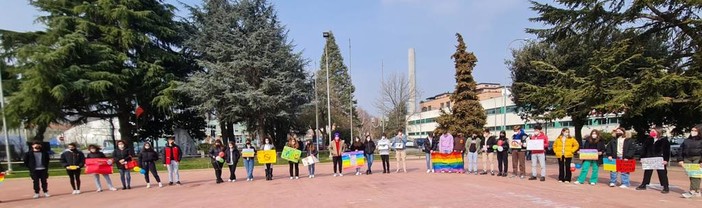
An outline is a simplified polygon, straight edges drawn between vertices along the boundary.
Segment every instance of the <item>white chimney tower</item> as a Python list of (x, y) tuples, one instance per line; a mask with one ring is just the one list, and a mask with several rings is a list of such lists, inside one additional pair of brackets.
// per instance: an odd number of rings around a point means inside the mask
[(416, 89), (415, 68), (415, 49), (413, 48), (409, 48), (408, 52), (409, 80), (409, 89), (410, 91), (408, 107), (408, 114), (412, 114), (416, 112)]

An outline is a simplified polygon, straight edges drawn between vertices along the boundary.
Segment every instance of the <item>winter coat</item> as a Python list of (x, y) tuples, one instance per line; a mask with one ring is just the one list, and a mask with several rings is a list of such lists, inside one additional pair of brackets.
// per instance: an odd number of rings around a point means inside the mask
[(113, 153), (113, 158), (118, 169), (122, 169), (122, 170), (126, 169), (126, 167), (118, 161), (123, 160), (126, 162), (128, 162), (132, 161), (133, 154), (131, 149), (127, 148), (123, 149), (125, 150), (115, 149)]
[(232, 163), (235, 165), (237, 164), (240, 157), (241, 157), (241, 153), (240, 152), (235, 145), (234, 148), (227, 148), (227, 150), (225, 152), (225, 162), (228, 164)]
[[(634, 159), (634, 154), (635, 156), (636, 149), (634, 145), (634, 139), (625, 139), (624, 141), (623, 150), (623, 154), (622, 154), (624, 159)], [(617, 158), (617, 147), (618, 143), (616, 138), (615, 138), (610, 141), (606, 148), (606, 155), (609, 156), (613, 158)]]
[(64, 168), (70, 166), (77, 166), (80, 168), (84, 167), (85, 163), (85, 157), (84, 153), (78, 150), (73, 151), (69, 150), (64, 152), (63, 152), (60, 157), (60, 161), (62, 165)]
[(164, 148), (163, 152), (164, 164), (170, 164), (172, 160), (176, 160), (174, 161), (179, 162), (182, 160), (183, 154), (182, 150), (178, 145), (174, 144), (171, 146), (166, 145)]
[(431, 142), (431, 150), (434, 151), (439, 151), (439, 147), (440, 137), (438, 136), (434, 136), (434, 137)]
[(329, 150), (331, 155), (334, 157), (339, 157), (346, 149), (345, 141), (340, 139), (338, 140), (339, 144), (339, 148), (337, 150), (336, 144), (336, 140), (332, 140), (329, 146)]
[(431, 153), (431, 152), (435, 146), (432, 138), (427, 138), (427, 139), (423, 144), (422, 151), (425, 153)]
[(595, 149), (600, 153), (602, 153), (602, 155), (599, 155), (598, 159), (598, 163), (601, 164), (602, 164), (603, 155), (604, 155), (606, 150), (605, 143), (604, 141), (599, 141), (596, 143), (592, 143), (588, 140), (590, 139), (586, 139), (583, 144), (583, 146), (579, 149)]
[(480, 152), (481, 150), (482, 141), (480, 137), (476, 137), (474, 138), (472, 137), (468, 139), (465, 144), (465, 151), (470, 152), (470, 148), (472, 144), (475, 144), (475, 148), (474, 152)]
[(138, 160), (139, 163), (141, 168), (144, 169), (149, 166), (147, 165), (150, 163), (154, 163), (154, 162), (159, 160), (159, 156), (157, 152), (156, 152), (152, 149), (147, 149), (149, 150), (144, 149), (139, 153)]
[(489, 137), (488, 137), (487, 141), (483, 141), (483, 143), (486, 145), (482, 147), (485, 148), (487, 153), (492, 153), (496, 151), (493, 148), (492, 150), (492, 146), (497, 145), (497, 137), (495, 136), (491, 136)]
[(651, 138), (648, 138), (644, 141), (643, 146), (641, 158), (658, 157), (663, 157), (664, 162), (665, 161), (670, 161), (670, 143), (667, 139), (661, 138), (657, 140), (653, 139), (655, 138), (649, 137)]
[[(576, 138), (570, 137), (565, 138), (565, 144), (562, 139), (562, 136), (560, 136), (554, 141), (553, 150), (556, 156), (556, 158), (563, 158), (561, 157), (569, 158), (573, 158), (574, 154), (579, 148), (579, 143), (574, 139)], [(565, 154), (561, 151), (565, 148)]]
[(454, 152), (461, 152), (461, 153), (465, 152), (466, 149), (465, 148), (466, 139), (462, 136), (458, 136), (454, 138), (453, 149)]
[[(31, 151), (26, 153), (25, 152), (24, 161), (23, 160), (24, 164), (29, 170), (31, 175), (33, 171), (36, 171), (37, 166), (34, 153), (35, 152)], [(49, 168), (49, 153), (44, 151), (41, 151), (42, 155), (41, 162), (44, 167), (48, 170)]]
[(353, 143), (351, 149), (354, 151), (364, 151), (365, 147), (364, 149), (364, 144), (362, 142), (358, 141), (354, 142)]
[(367, 154), (373, 154), (375, 152), (376, 146), (375, 142), (372, 139), (370, 140), (365, 141), (364, 146), (364, 153)]
[(680, 146), (680, 154), (678, 154), (678, 161), (682, 161), (686, 158), (700, 156), (702, 156), (702, 137), (701, 138), (700, 135), (693, 137), (691, 136), (683, 141), (683, 142)]
[(104, 153), (100, 151), (95, 151), (97, 152), (91, 152), (87, 154), (86, 158), (107, 158), (105, 154)]

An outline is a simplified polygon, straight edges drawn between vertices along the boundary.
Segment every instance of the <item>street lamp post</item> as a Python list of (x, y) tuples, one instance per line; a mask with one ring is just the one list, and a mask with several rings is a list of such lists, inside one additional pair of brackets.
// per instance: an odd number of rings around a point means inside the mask
[[(353, 104), (352, 93), (353, 92), (349, 91), (350, 95), (349, 96), (349, 108), (350, 129), (350, 141), (354, 141), (353, 132)], [(351, 40), (349, 37), (349, 63), (348, 70), (349, 76), (350, 78), (351, 62)]]
[(2, 114), (3, 130), (5, 138), (5, 147), (8, 171), (12, 171), (11, 158), (10, 149), (9, 144), (10, 146), (9, 139), (9, 135), (7, 129), (7, 125), (5, 113), (4, 96), (4, 94), (2, 86), (2, 77), (0, 72), (0, 108), (2, 108)]
[[(319, 134), (318, 136), (319, 128), (319, 122), (318, 113), (319, 115), (318, 104), (317, 85), (317, 81), (315, 76), (313, 75), (314, 84), (315, 100), (315, 129), (313, 142), (315, 142), (317, 150), (319, 151)], [(317, 64), (315, 62), (315, 69)]]
[[(506, 117), (507, 113), (506, 104), (507, 94), (508, 96), (507, 90), (507, 86), (505, 86), (504, 85), (502, 94), (503, 96), (503, 104), (501, 110), (503, 114), (503, 117), (502, 130), (506, 130)], [(511, 46), (514, 42), (521, 41), (531, 41), (531, 39), (529, 38), (518, 38), (520, 39), (515, 39), (511, 41), (508, 45), (507, 49), (509, 54), (511, 47)]]
[[(332, 139), (331, 132), (331, 123), (330, 96), (330, 85), (329, 70), (328, 49), (327, 44), (325, 41), (325, 49), (324, 47), (325, 55), (326, 74), (327, 102), (327, 106), (328, 128), (329, 128), (328, 132), (328, 136), (330, 143)], [(323, 36), (326, 40), (327, 41), (329, 41), (330, 34), (329, 30), (328, 32), (323, 32)]]

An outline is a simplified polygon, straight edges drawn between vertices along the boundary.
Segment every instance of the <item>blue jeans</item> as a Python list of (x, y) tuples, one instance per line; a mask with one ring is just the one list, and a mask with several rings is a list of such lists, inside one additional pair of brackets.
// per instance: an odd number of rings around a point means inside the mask
[(315, 164), (310, 164), (309, 166), (308, 164), (308, 169), (309, 175), (315, 175)]
[(476, 152), (470, 153), (472, 152), (468, 152), (468, 172), (477, 172), (478, 170), (478, 153)]
[[(617, 175), (620, 174), (621, 176), (621, 184), (626, 186), (630, 186), (629, 173), (611, 172), (610, 173), (610, 183), (612, 183), (616, 184), (617, 180)], [(623, 158), (619, 158), (617, 159), (621, 159)]]
[(247, 175), (247, 179), (253, 179), (253, 174), (254, 162), (253, 158), (249, 159), (244, 159), (244, 163)]
[(365, 158), (366, 158), (367, 166), (368, 167), (367, 170), (369, 171), (371, 170), (374, 158), (374, 156), (371, 152), (371, 154), (364, 154)]
[(426, 162), (427, 170), (432, 170), (433, 168), (432, 169), (431, 157), (431, 153), (425, 153), (426, 157), (424, 158), (426, 158)]
[(121, 182), (123, 186), (123, 188), (131, 187), (131, 179), (130, 170), (123, 169), (119, 169), (120, 177)]

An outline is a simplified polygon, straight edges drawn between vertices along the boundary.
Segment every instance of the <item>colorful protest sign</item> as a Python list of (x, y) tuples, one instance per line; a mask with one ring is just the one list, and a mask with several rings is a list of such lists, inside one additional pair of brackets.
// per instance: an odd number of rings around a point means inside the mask
[(5, 174), (4, 173), (0, 173), (0, 184), (4, 182), (5, 178)]
[(286, 146), (285, 146), (282, 152), (281, 153), (281, 158), (287, 160), (291, 162), (298, 163), (300, 159), (301, 153), (301, 151), (297, 149)]
[(665, 165), (663, 164), (664, 160), (663, 157), (654, 157), (650, 158), (641, 158), (642, 169), (645, 170), (661, 170), (665, 169)]
[(258, 164), (269, 164), (276, 163), (277, 159), (275, 150), (259, 150), (257, 153)]
[(692, 164), (684, 164), (683, 166), (685, 170), (688, 177), (695, 178), (702, 178), (702, 169), (700, 168), (700, 164), (694, 163)]
[(312, 156), (308, 156), (308, 157), (301, 159), (302, 162), (304, 166), (308, 166), (314, 164), (319, 163), (319, 161), (317, 157)]
[(580, 151), (579, 149), (579, 154), (580, 160), (598, 160), (599, 158), (598, 152), (597, 149), (581, 149)]
[(345, 169), (352, 168), (363, 167), (365, 163), (365, 159), (363, 153), (363, 151), (355, 151), (353, 152), (348, 152), (342, 153), (342, 167)]
[(435, 171), (448, 172), (464, 172), (462, 154), (459, 152), (455, 152), (451, 153), (431, 153), (432, 164)]
[(112, 160), (107, 158), (87, 158), (85, 161), (85, 166), (86, 168), (85, 173), (88, 174), (112, 174), (113, 172), (112, 164)]
[(603, 169), (606, 171), (610, 171), (615, 172), (617, 171), (616, 162), (615, 160), (611, 160), (607, 158), (604, 158), (603, 161)]
[(617, 172), (630, 173), (635, 171), (636, 163), (636, 161), (634, 160), (622, 160), (618, 159), (617, 161), (616, 159), (616, 168)]
[(249, 148), (245, 149), (243, 149), (242, 152), (242, 157), (253, 157), (255, 154), (254, 150)]
[(535, 140), (527, 140), (527, 150), (544, 150), (544, 142), (543, 140), (539, 140), (533, 139)]

